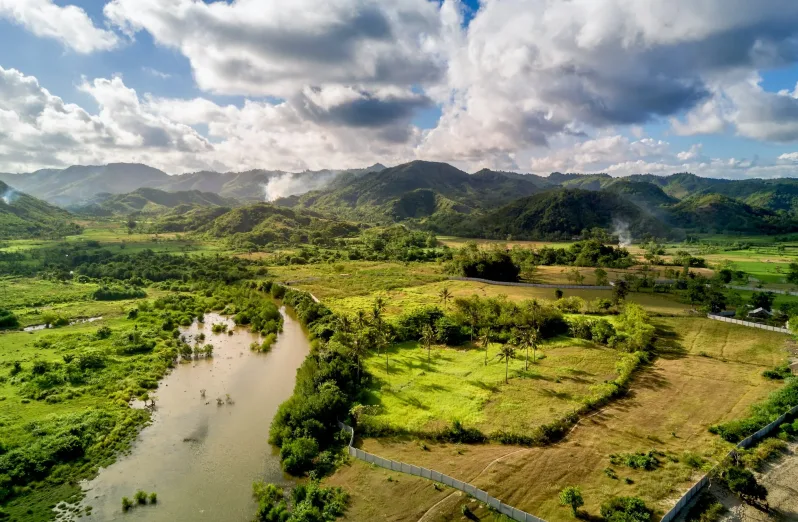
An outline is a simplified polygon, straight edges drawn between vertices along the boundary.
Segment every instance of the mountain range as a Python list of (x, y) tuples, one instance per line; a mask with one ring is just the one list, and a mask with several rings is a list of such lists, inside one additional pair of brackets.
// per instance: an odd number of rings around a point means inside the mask
[[(761, 234), (798, 232), (798, 180), (788, 179), (737, 181), (703, 178), (685, 172), (663, 177), (646, 174), (617, 178), (604, 174), (552, 174), (546, 177), (484, 169), (470, 174), (445, 163), (416, 161), (388, 168), (378, 164), (364, 169), (294, 173), (258, 170), (236, 173), (202, 172), (173, 176), (145, 165), (123, 164), (38, 171), (30, 174), (0, 175), (21, 190), (65, 206), (79, 213), (93, 215), (157, 215), (158, 226), (165, 231), (193, 231), (220, 237), (235, 235), (257, 244), (291, 237), (291, 228), (317, 230), (338, 237), (354, 232), (353, 223), (380, 225), (396, 223), (444, 234), (488, 238), (569, 239), (592, 227), (629, 229), (633, 236), (683, 237), (686, 232)], [(274, 204), (262, 203), (267, 196)]]

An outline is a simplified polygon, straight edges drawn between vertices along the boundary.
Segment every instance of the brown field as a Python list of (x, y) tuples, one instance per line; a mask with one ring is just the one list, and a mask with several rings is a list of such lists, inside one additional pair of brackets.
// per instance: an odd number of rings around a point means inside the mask
[[(744, 416), (750, 405), (761, 400), (779, 386), (761, 376), (763, 370), (786, 359), (787, 336), (696, 318), (669, 318), (658, 320), (664, 336), (658, 345), (659, 358), (636, 377), (627, 396), (584, 419), (562, 442), (548, 447), (528, 448), (494, 445), (455, 445), (427, 443), (427, 451), (411, 440), (363, 440), (362, 448), (385, 457), (435, 469), (474, 484), (507, 503), (550, 521), (571, 520), (570, 512), (558, 505), (557, 494), (565, 485), (580, 485), (589, 514), (597, 515), (599, 504), (612, 495), (638, 495), (662, 515), (701, 473), (679, 460), (688, 451), (711, 462), (729, 446), (706, 430), (712, 424)], [(393, 473), (398, 482), (388, 481), (389, 472), (354, 462), (352, 468), (346, 467), (327, 480), (350, 491), (354, 498), (346, 520), (420, 521), (419, 513), (426, 513), (424, 521), (461, 520), (460, 505), (471, 500), (455, 493), (439, 504), (442, 495), (421, 479)], [(655, 449), (666, 454), (656, 471), (640, 471), (609, 464), (610, 453), (645, 451)], [(619, 478), (610, 478), (603, 470), (611, 466)], [(476, 510), (478, 517), (487, 513), (483, 510)]]

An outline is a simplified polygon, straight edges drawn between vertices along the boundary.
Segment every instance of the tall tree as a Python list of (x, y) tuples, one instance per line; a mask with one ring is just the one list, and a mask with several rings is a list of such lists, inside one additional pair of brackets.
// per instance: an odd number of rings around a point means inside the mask
[(500, 351), (498, 355), (499, 360), (504, 360), (506, 365), (505, 380), (506, 385), (509, 381), (509, 360), (515, 356), (516, 350), (516, 346), (510, 343), (506, 343), (500, 347)]
[(442, 288), (438, 295), (440, 300), (445, 308), (446, 308), (450, 300), (451, 300), (453, 296), (448, 287), (443, 287), (445, 288)]
[(492, 332), (491, 327), (483, 327), (480, 331), (478, 340), (481, 342), (483, 347), (485, 351), (485, 356), (484, 365), (487, 366), (488, 362), (488, 352), (490, 343), (492, 336)]
[(422, 335), (420, 341), (423, 347), (427, 349), (428, 353), (428, 363), (432, 362), (431, 361), (431, 347), (435, 341), (435, 334), (434, 330), (431, 325), (427, 324), (422, 327)]

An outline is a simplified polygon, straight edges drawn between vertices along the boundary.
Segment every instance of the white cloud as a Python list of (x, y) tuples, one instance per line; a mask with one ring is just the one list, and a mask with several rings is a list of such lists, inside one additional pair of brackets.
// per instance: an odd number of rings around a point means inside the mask
[(217, 93), (232, 94), (289, 96), (308, 85), (319, 86), (331, 84), (392, 85), (410, 85), (435, 81), (442, 75), (445, 66), (444, 57), (439, 55), (441, 22), (438, 7), (428, 0), (395, 0), (388, 2), (373, 0), (242, 0), (233, 3), (217, 2), (208, 4), (200, 0), (112, 0), (104, 9), (107, 18), (130, 35), (146, 29), (158, 43), (179, 50), (190, 60), (199, 88)]
[(162, 79), (168, 79), (172, 77), (172, 75), (161, 71), (151, 67), (142, 67), (143, 72), (155, 77)]
[(59, 41), (69, 48), (80, 53), (90, 53), (96, 51), (110, 50), (118, 45), (119, 40), (114, 32), (96, 27), (83, 9), (73, 5), (61, 6), (54, 4), (53, 0), (0, 0), (0, 18), (6, 18), (24, 27), (37, 36), (55, 39)]

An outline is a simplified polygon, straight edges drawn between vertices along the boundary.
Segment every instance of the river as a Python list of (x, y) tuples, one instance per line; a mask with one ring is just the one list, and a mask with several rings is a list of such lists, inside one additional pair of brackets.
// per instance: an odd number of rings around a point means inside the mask
[[(293, 391), (296, 371), (308, 353), (309, 345), (305, 332), (297, 321), (282, 309), (284, 328), (270, 352), (266, 354), (249, 351), (250, 343), (259, 341), (259, 336), (243, 328), (233, 328), (233, 322), (217, 314), (206, 314), (204, 324), (195, 324), (183, 331), (188, 337), (203, 332), (214, 348), (213, 357), (181, 364), (161, 381), (155, 393), (156, 405), (152, 423), (141, 431), (129, 454), (120, 458), (83, 486), (86, 493), (83, 505), (92, 507), (91, 515), (80, 520), (105, 521), (115, 520), (159, 522), (192, 521), (252, 521), (256, 507), (251, 494), (252, 482), (259, 479), (285, 485), (290, 481), (281, 471), (279, 457), (267, 440), (270, 423), (278, 407)], [(157, 505), (137, 506), (123, 514), (121, 503), (123, 495), (131, 498), (138, 489), (158, 493)], [(225, 321), (233, 330), (233, 335), (211, 333), (212, 324)]]

